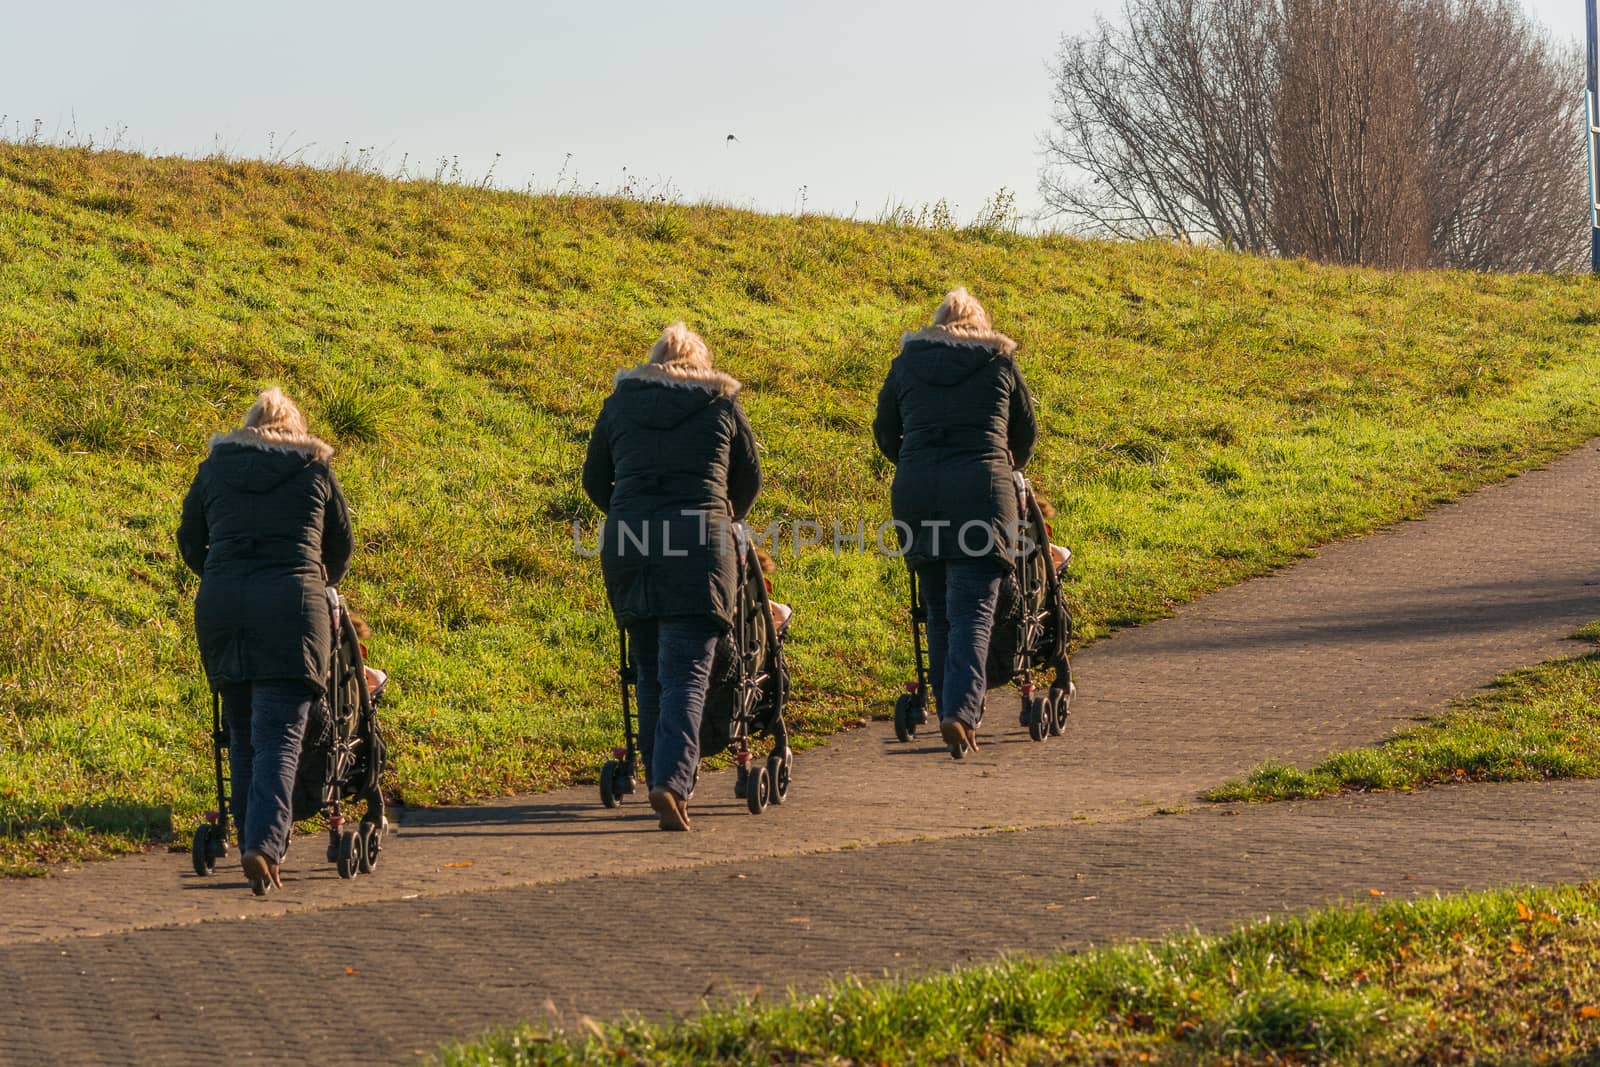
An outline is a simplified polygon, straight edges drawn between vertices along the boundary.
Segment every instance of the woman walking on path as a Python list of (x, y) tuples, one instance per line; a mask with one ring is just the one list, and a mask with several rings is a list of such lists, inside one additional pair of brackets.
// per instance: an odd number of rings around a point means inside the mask
[(620, 627), (625, 628), (635, 665), (640, 744), (652, 805), (664, 830), (689, 830), (687, 803), (699, 761), (699, 733), (718, 640), (734, 623), (738, 559), (733, 526), (747, 515), (760, 490), (760, 470), (753, 434), (737, 399), (741, 383), (712, 367), (710, 352), (702, 338), (679, 322), (668, 327), (652, 349), (648, 362), (618, 373), (592, 433), (583, 472), (584, 492), (607, 515), (601, 539), (602, 567), (610, 605)]
[(1012, 471), (1022, 469), (1032, 456), (1038, 432), (1031, 399), (1013, 355), (1016, 342), (992, 329), (986, 310), (964, 289), (955, 289), (940, 303), (931, 326), (905, 336), (879, 395), (873, 430), (879, 449), (896, 467), (892, 488), (892, 508), (908, 566), (916, 570), (927, 615), (929, 673), (944, 740), (955, 750), (977, 748), (976, 730), (982, 717), (988, 652), (1002, 574), (1016, 550), (1020, 529)]
[(282, 885), (279, 866), (288, 847), (294, 782), (311, 703), (320, 695), (329, 672), (332, 634), (327, 588), (344, 578), (353, 550), (348, 508), (330, 465), (333, 448), (308, 433), (301, 411), (276, 387), (260, 394), (240, 429), (214, 437), (184, 502), (177, 542), (185, 564), (201, 578), (195, 605), (195, 622), (202, 660), (212, 689), (220, 694), (228, 729), (233, 808), (241, 839), (243, 871), (258, 892)]

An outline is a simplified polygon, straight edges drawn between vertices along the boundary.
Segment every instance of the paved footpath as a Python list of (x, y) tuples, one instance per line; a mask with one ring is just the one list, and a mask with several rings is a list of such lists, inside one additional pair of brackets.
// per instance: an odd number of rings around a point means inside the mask
[(375, 875), (343, 883), (301, 843), (286, 891), (254, 901), (232, 868), (204, 881), (186, 872), (187, 857), (154, 853), (0, 887), (1, 1062), (203, 1062), (258, 1046), (265, 1062), (397, 1062), (521, 1016), (683, 1011), (708, 993), (813, 984), (827, 974), (935, 968), (1008, 950), (1034, 950), (1235, 920), (1383, 889), (1389, 895), (1577, 877), (1593, 872), (1600, 787), (1591, 783), (1442, 789), (1420, 794), (1231, 809), (1194, 804), (1195, 794), (1270, 757), (1299, 762), (1376, 739), (1512, 668), (1583, 651), (1565, 636), (1600, 614), (1600, 450), (1591, 444), (1558, 462), (1362, 540), (1339, 544), (1279, 574), (1235, 587), (1088, 649), (1074, 661), (1081, 692), (1067, 737), (1033, 745), (1017, 726), (1011, 694), (993, 697), (983, 752), (957, 764), (932, 743), (897, 745), (881, 722), (799, 756), (791, 803), (754, 818), (733, 801), (728, 773), (702, 778), (693, 835), (658, 834), (641, 804), (605, 813), (588, 787), (469, 808), (406, 812)]

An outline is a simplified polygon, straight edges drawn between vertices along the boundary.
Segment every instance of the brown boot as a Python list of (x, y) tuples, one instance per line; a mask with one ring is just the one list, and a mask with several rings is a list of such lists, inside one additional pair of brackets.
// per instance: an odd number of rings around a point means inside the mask
[(247, 850), (241, 858), (241, 865), (244, 873), (250, 884), (252, 893), (257, 896), (264, 896), (273, 888), (282, 888), (279, 865), (268, 860), (264, 854), (258, 850)]
[(651, 790), (649, 797), (651, 805), (660, 818), (660, 829), (672, 831), (690, 831), (690, 822), (685, 801), (668, 788), (663, 787)]
[(953, 758), (962, 759), (968, 751), (977, 752), (979, 748), (975, 729), (955, 718), (940, 721), (941, 737), (949, 747)]

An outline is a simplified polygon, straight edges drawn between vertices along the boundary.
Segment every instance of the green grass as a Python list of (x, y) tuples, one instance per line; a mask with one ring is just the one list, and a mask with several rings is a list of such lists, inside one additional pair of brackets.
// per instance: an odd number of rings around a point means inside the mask
[[(606, 198), (540, 197), (245, 162), (174, 160), (0, 144), (0, 869), (11, 871), (158, 842), (207, 807), (206, 693), (191, 632), (193, 582), (172, 551), (179, 502), (210, 435), (235, 423), (261, 385), (278, 383), (306, 405), (314, 429), (334, 440), (362, 547), (346, 589), (374, 626), (373, 658), (397, 679), (387, 723), (395, 766), (389, 787), (408, 803), (461, 801), (586, 779), (614, 739), (613, 638), (596, 564), (573, 553), (569, 523), (596, 519), (577, 486), (584, 439), (615, 370), (640, 360), (663, 324), (681, 317), (704, 330), (722, 366), (744, 380), (769, 484), (755, 518), (877, 523), (886, 517), (890, 471), (868, 441), (873, 396), (901, 332), (924, 322), (947, 286), (970, 285), (1021, 346), (1045, 434), (1034, 476), (1057, 504), (1056, 530), (1078, 553), (1070, 593), (1086, 638), (1164, 615), (1175, 605), (1546, 459), (1600, 432), (1599, 289), (1589, 279), (1381, 273), (1258, 260), (1208, 249), (1019, 237), (1001, 230), (939, 231)], [(881, 711), (907, 665), (901, 567), (875, 556), (810, 553), (780, 561), (776, 592), (795, 606), (796, 727), (809, 740)]]
[[(1457, 703), (1437, 718), (1400, 732), (1382, 744), (1342, 751), (1306, 770), (1270, 760), (1244, 777), (1207, 792), (1206, 799), (1214, 801), (1265, 801), (1319, 797), (1352, 790), (1405, 790), (1447, 782), (1517, 781), (1600, 777), (1600, 651), (1572, 659), (1553, 661), (1497, 678), (1489, 692)], [(1590, 624), (1573, 635), (1575, 639), (1594, 640), (1600, 624)]]
[(1220, 938), (1195, 936), (974, 967), (911, 981), (835, 984), (819, 995), (715, 1008), (679, 1024), (627, 1022), (562, 1030), (531, 1025), (443, 1052), (434, 1061), (449, 1067), (592, 1064), (1298, 1064), (1313, 1063), (1384, 1064), (1593, 1062), (1600, 1051), (1600, 888), (1588, 885), (1455, 896), (1377, 907), (1340, 907), (1244, 927)]

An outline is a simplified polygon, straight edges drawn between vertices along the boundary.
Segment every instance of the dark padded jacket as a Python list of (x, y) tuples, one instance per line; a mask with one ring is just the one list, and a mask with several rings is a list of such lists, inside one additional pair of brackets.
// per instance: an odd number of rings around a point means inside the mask
[(320, 692), (328, 675), (332, 629), (326, 588), (343, 580), (352, 554), (352, 532), (347, 506), (329, 462), (331, 447), (309, 436), (291, 443), (270, 441), (248, 428), (214, 439), (184, 502), (177, 542), (184, 561), (201, 579), (195, 603), (195, 624), (203, 663), (212, 689), (243, 682), (300, 680)]
[(727, 627), (734, 621), (737, 572), (733, 525), (747, 515), (760, 490), (760, 470), (754, 437), (736, 397), (740, 384), (728, 375), (709, 370), (690, 377), (671, 375), (648, 363), (618, 375), (614, 392), (605, 402), (590, 438), (583, 474), (584, 492), (606, 515), (601, 542), (602, 568), (610, 605), (619, 623), (672, 616), (711, 616)]
[[(977, 339), (952, 335), (935, 326), (907, 336), (879, 394), (873, 430), (878, 447), (896, 467), (891, 494), (893, 518), (910, 529), (909, 544), (902, 543), (909, 564), (981, 556), (1006, 557), (1016, 543), (1017, 503), (1011, 473), (1029, 463), (1038, 434), (1032, 400), (1012, 355), (1013, 343), (997, 333)], [(962, 549), (962, 527), (974, 522), (986, 524), (995, 534), (969, 529)]]

